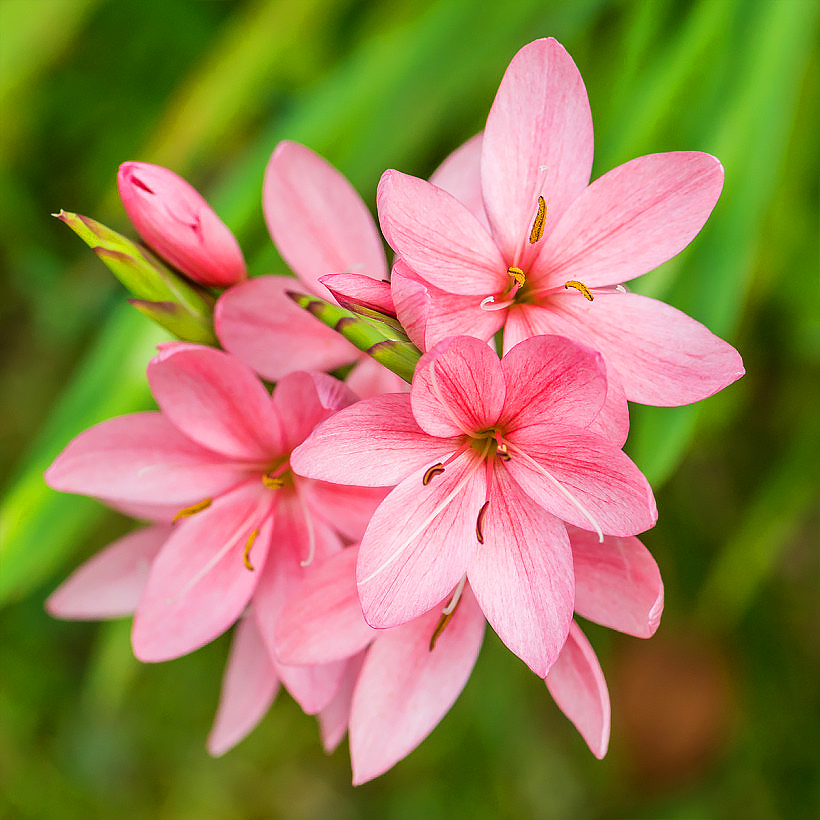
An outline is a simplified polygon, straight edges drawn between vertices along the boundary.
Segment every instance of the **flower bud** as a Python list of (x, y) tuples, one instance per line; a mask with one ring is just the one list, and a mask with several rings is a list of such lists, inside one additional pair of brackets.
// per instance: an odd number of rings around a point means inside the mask
[(143, 162), (127, 162), (120, 165), (117, 181), (122, 203), (133, 225), (143, 240), (168, 263), (195, 281), (205, 286), (225, 288), (244, 280), (248, 274), (241, 250), (234, 236), (203, 198), (190, 184), (173, 172), (163, 167)]

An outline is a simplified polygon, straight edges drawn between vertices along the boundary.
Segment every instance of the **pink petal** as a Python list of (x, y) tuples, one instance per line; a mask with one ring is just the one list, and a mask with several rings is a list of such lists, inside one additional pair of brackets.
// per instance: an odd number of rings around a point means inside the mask
[(385, 772), (412, 751), (435, 727), (449, 710), (466, 684), (479, 653), (484, 633), (484, 618), (467, 586), (457, 610), (431, 650), (430, 642), (442, 612), (437, 608), (406, 624), (379, 636), (368, 653), (354, 692), (350, 723), (350, 743), (354, 785), (359, 785)]
[(156, 523), (171, 524), (181, 509), (179, 503), (169, 504), (157, 504), (122, 502), (114, 502), (106, 501), (107, 505), (128, 517), (147, 522)]
[[(391, 277), (391, 292), (398, 319), (412, 342), (422, 351), (428, 350), (425, 340), (426, 326), (430, 300), (428, 293), (430, 286), (425, 283), (406, 265), (398, 258), (394, 264)], [(475, 297), (467, 297), (472, 303)]]
[(346, 664), (345, 671), (336, 694), (330, 702), (317, 716), (324, 750), (329, 754), (335, 750), (341, 742), (347, 732), (349, 723), (354, 689), (358, 680), (362, 665), (366, 656), (365, 650), (349, 660)]
[(130, 615), (135, 611), (146, 582), (151, 563), (173, 530), (167, 526), (153, 526), (139, 529), (115, 541), (93, 556), (76, 570), (46, 601), (46, 610), (55, 617), (76, 620), (92, 620), (114, 618)]
[(360, 541), (375, 510), (387, 495), (388, 489), (342, 485), (309, 479), (297, 480), (300, 491), (314, 514), (320, 517), (329, 525), (343, 536), (351, 541)]
[(656, 524), (657, 512), (651, 489), (645, 478), (631, 460), (614, 444), (598, 435), (574, 428), (544, 425), (526, 428), (509, 436), (512, 457), (505, 465), (510, 474), (523, 491), (549, 512), (567, 522), (588, 530), (594, 529), (596, 522), (604, 534), (622, 536), (644, 531)]
[[(512, 60), (504, 75), (488, 118), (484, 135), (481, 168), (482, 187), (485, 206), (494, 236), (509, 265), (521, 261), (523, 267), (538, 247), (527, 243), (537, 209), (537, 197), (543, 194), (547, 207), (545, 236), (549, 235), (556, 220), (587, 185), (592, 165), (593, 149), (592, 122), (588, 99), (580, 73), (565, 49), (553, 38), (535, 41), (523, 47)], [(522, 260), (515, 258), (523, 250)]]
[(348, 273), (326, 274), (319, 278), (320, 283), (329, 291), (339, 305), (355, 313), (360, 307), (388, 315), (395, 316), (395, 310), (390, 290), (390, 283), (385, 280), (377, 280), (361, 274)]
[(701, 152), (674, 152), (639, 157), (612, 170), (592, 183), (568, 208), (541, 249), (533, 271), (546, 284), (559, 286), (568, 280), (579, 280), (589, 287), (619, 284), (652, 270), (684, 249), (700, 231), (717, 201), (723, 185), (723, 167), (715, 157)]
[(213, 348), (186, 346), (161, 352), (149, 363), (147, 374), (152, 392), (164, 415), (183, 432), (203, 446), (237, 459), (265, 462), (282, 451), (282, 443), (279, 419), (271, 406), (269, 394), (250, 368), (236, 357)]
[(292, 469), (298, 474), (311, 478), (343, 484), (354, 484), (364, 486), (393, 486), (422, 465), (427, 465), (455, 449), (452, 441), (431, 438), (419, 428), (411, 412), (409, 395), (404, 394), (389, 394), (364, 400), (337, 413), (317, 428), (305, 442), (293, 451), (290, 461)]
[[(264, 566), (271, 535), (272, 521), (270, 514), (271, 493), (255, 482), (244, 485), (218, 499), (207, 509), (179, 522), (152, 565), (145, 590), (137, 608), (132, 634), (134, 654), (144, 662), (164, 661), (192, 652), (220, 635), (239, 617), (253, 593)], [(255, 570), (250, 572), (244, 565), (243, 554), (248, 537), (256, 529), (260, 530), (249, 555)]]
[(483, 612), (502, 641), (540, 677), (544, 676), (561, 651), (572, 618), (574, 590), (572, 558), (569, 542), (563, 523), (529, 500), (501, 466), (496, 468), (482, 524), (484, 543), (478, 546), (468, 572), (468, 579)]
[(160, 413), (146, 412), (127, 415), (107, 420), (85, 431), (72, 440), (45, 473), (46, 483), (53, 489), (98, 497), (111, 501), (155, 505), (187, 505), (202, 498), (217, 495), (241, 481), (247, 475), (245, 471), (225, 462), (225, 456), (203, 448), (185, 436)]
[(356, 581), (356, 564), (359, 549), (348, 548), (332, 556), (311, 572), (292, 593), (279, 616), (274, 634), (276, 656), (282, 664), (301, 665), (325, 663), (349, 658), (364, 649), (378, 632), (365, 622), (358, 596)]
[(369, 356), (364, 356), (353, 368), (346, 378), (344, 383), (360, 398), (368, 398), (381, 395), (385, 393), (409, 392), (410, 385), (397, 375)]
[(480, 297), (501, 292), (509, 286), (507, 266), (487, 231), (469, 211), (451, 195), (427, 182), (390, 169), (382, 177), (378, 191), (378, 210), (383, 233), (398, 256), (426, 281), (449, 292)]
[(387, 269), (380, 236), (368, 208), (346, 178), (323, 158), (298, 143), (283, 141), (274, 150), (266, 170), (263, 191), (263, 207), (267, 224), (273, 240), (287, 264), (314, 293), (321, 293), (317, 278), (328, 273), (360, 272), (376, 279), (386, 279)]
[(605, 679), (594, 651), (578, 626), (573, 621), (565, 646), (546, 678), (546, 685), (558, 706), (575, 726), (597, 759), (602, 759), (607, 752), (610, 730), (610, 702)]
[(424, 431), (432, 436), (442, 437), (476, 433), (493, 427), (498, 420), (505, 402), (505, 382), (499, 359), (486, 343), (472, 337), (459, 336), (441, 342), (421, 359), (416, 367), (411, 390), (411, 406), (416, 420)]
[(485, 227), (489, 228), (483, 202), (480, 169), (483, 133), (479, 133), (467, 141), (449, 155), (430, 177), (430, 182), (458, 199)]
[(230, 289), (218, 300), (215, 311), (215, 326), (218, 337), (225, 349), (245, 362), (264, 378), (274, 381), (295, 370), (331, 370), (356, 360), (360, 355), (359, 351), (339, 334), (296, 305), (284, 292), (303, 289), (298, 280), (290, 277), (274, 276), (262, 276)]
[(600, 544), (595, 534), (569, 526), (570, 543), (572, 547), (576, 581), (575, 611), (582, 617), (625, 633), (643, 638), (651, 637), (658, 627), (664, 603), (663, 585), (656, 561), (636, 537), (619, 538), (608, 537)]
[(223, 679), (218, 709), (207, 743), (207, 751), (214, 756), (221, 756), (247, 736), (259, 723), (273, 703), (279, 688), (277, 676), (252, 616), (240, 618), (236, 629)]
[(377, 628), (393, 626), (412, 620), (433, 607), (452, 590), (467, 570), (478, 543), (476, 539), (476, 518), (485, 498), (485, 470), (476, 453), (468, 451), (446, 467), (425, 486), (422, 481), (425, 470), (415, 471), (392, 491), (376, 511), (362, 540), (357, 570), (357, 580), (363, 612), (369, 624)]

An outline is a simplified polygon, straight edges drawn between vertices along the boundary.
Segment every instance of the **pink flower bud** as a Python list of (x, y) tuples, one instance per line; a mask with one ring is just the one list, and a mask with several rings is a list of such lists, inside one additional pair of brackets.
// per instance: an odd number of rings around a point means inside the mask
[(143, 240), (164, 260), (195, 281), (205, 286), (228, 287), (246, 279), (247, 273), (241, 250), (234, 236), (204, 199), (189, 183), (173, 172), (161, 166), (142, 162), (124, 162), (119, 168), (117, 182), (122, 203), (133, 225)]

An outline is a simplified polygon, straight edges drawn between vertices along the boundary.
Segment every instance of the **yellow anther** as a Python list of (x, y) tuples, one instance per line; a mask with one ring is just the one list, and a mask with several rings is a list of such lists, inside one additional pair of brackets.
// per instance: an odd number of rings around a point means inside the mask
[(507, 271), (508, 275), (514, 280), (514, 282), (520, 286), (524, 285), (526, 281), (526, 278), (523, 270), (519, 268), (515, 267), (509, 267)]
[(423, 477), (422, 482), (424, 486), (427, 486), (434, 477), (439, 474), (445, 472), (445, 469), (441, 463), (437, 463), (428, 468)]
[(180, 510), (173, 519), (172, 523), (176, 523), (180, 519), (192, 516), (209, 507), (212, 503), (212, 498), (206, 498), (201, 501)]
[(262, 477), (262, 481), (265, 486), (270, 489), (277, 489), (281, 488), (284, 484), (283, 479), (279, 477), (275, 477), (270, 474), (264, 474)]
[(594, 297), (590, 291), (582, 282), (574, 280), (570, 280), (564, 283), (564, 288), (567, 289), (571, 287), (579, 291), (587, 300), (592, 301)]
[(542, 196), (538, 196), (538, 209), (529, 237), (529, 243), (534, 244), (540, 240), (543, 236), (547, 209), (545, 200)]
[(502, 442), (496, 449), (496, 454), (501, 460), (506, 462), (510, 460), (511, 457), (508, 451), (507, 444)]
[(260, 530), (256, 529), (251, 532), (251, 533), (247, 539), (243, 555), (243, 561), (244, 565), (249, 571), (253, 571), (255, 569), (250, 560), (250, 552)]
[(430, 639), (429, 650), (432, 652), (438, 639), (455, 613), (455, 608), (453, 610), (442, 615)]
[(489, 505), (489, 499), (482, 506), (478, 514), (476, 522), (476, 538), (480, 544), (484, 544), (483, 523), (484, 518)]

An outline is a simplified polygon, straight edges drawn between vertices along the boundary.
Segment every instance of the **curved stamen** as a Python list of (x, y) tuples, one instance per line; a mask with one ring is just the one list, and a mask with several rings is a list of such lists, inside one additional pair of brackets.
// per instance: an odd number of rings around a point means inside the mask
[(435, 476), (445, 472), (444, 466), (440, 462), (429, 467), (422, 478), (422, 483), (426, 487)]
[(594, 297), (586, 285), (579, 281), (575, 280), (569, 280), (564, 283), (564, 289), (573, 288), (577, 290), (589, 301), (593, 301)]
[(486, 500), (479, 511), (476, 522), (476, 537), (479, 543), (483, 545), (484, 544), (483, 525), (483, 521), (487, 511), (490, 501)]
[(212, 499), (209, 497), (182, 509), (176, 514), (171, 523), (175, 523), (183, 518), (190, 517), (207, 508), (212, 504)]
[(450, 601), (442, 611), (442, 615), (432, 634), (428, 650), (432, 652), (438, 639), (454, 615), (461, 601), (463, 592), (467, 578), (466, 573), (462, 577), (453, 594)]
[(539, 195), (538, 200), (538, 209), (531, 230), (529, 237), (529, 244), (536, 244), (542, 237), (544, 233), (546, 215), (547, 211), (546, 203), (544, 197)]
[(251, 571), (255, 569), (250, 560), (250, 551), (259, 533), (258, 527), (251, 532), (247, 540), (243, 556), (243, 562), (246, 568)]

